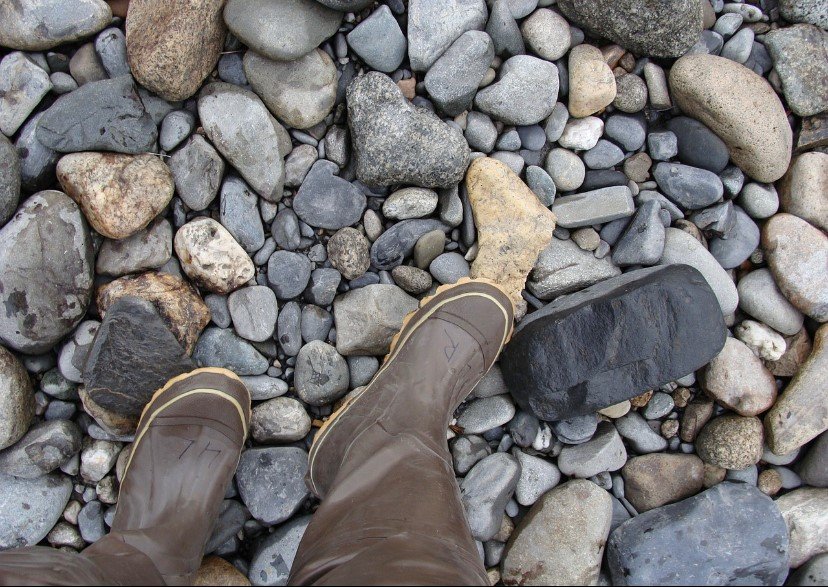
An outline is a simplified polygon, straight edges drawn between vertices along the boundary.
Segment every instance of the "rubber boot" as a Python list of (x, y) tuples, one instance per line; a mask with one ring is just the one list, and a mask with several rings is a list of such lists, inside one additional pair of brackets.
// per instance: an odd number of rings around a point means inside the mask
[(483, 281), (468, 281), (441, 289), (408, 318), (384, 363), (370, 384), (332, 416), (318, 432), (309, 455), (308, 486), (322, 500), (302, 540), (295, 559), (289, 585), (356, 585), (451, 584), (489, 585), (488, 578), (465, 516), (447, 443), (447, 429), (454, 412), (490, 368), (513, 331), (513, 308), (508, 296), (495, 286)]
[(0, 585), (42, 584), (59, 585), (85, 584), (108, 585), (183, 585), (191, 583), (199, 567), (227, 488), (234, 475), (247, 434), (250, 420), (250, 394), (237, 376), (223, 369), (200, 369), (172, 380), (156, 393), (142, 414), (121, 488), (111, 533), (78, 555), (37, 547), (0, 553)]

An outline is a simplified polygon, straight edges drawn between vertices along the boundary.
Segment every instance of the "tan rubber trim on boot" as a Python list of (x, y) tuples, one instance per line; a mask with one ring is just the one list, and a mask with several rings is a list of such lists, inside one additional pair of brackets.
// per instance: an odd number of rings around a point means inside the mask
[[(445, 305), (450, 302), (467, 297), (480, 297), (488, 299), (501, 309), (506, 319), (506, 324), (501, 346), (505, 345), (510, 338), (513, 330), (513, 320), (509, 320), (509, 314), (500, 301), (492, 296), (479, 292), (470, 292), (447, 298), (424, 314), (418, 320), (407, 332), (406, 329), (410, 322), (422, 308), (439, 295), (459, 286), (470, 283), (484, 283), (500, 290), (511, 303), (511, 298), (499, 285), (490, 280), (481, 278), (473, 279), (465, 277), (455, 283), (439, 286), (433, 295), (423, 298), (420, 302), (418, 308), (404, 317), (400, 330), (392, 339), (389, 352), (384, 359), (382, 366), (372, 378), (372, 382), (385, 371), (409, 338), (416, 331), (419, 326)], [(341, 416), (361, 397), (372, 383), (368, 383), (362, 392), (351, 397), (323, 423), (315, 437), (309, 453), (309, 480), (312, 485), (311, 489), (318, 495), (318, 491), (313, 476), (313, 464), (319, 451), (319, 447), (323, 442), (333, 423)]]
[(240, 378), (233, 372), (223, 368), (201, 368), (178, 376), (171, 379), (160, 389), (154, 393), (151, 399), (143, 410), (138, 427), (140, 431), (132, 444), (132, 449), (124, 471), (124, 479), (128, 471), (137, 447), (152, 423), (162, 411), (182, 399), (195, 395), (203, 394), (212, 395), (223, 398), (232, 404), (238, 413), (242, 423), (243, 431), (243, 438), (247, 438), (249, 415), (245, 419), (245, 410), (236, 398), (220, 390), (205, 388), (192, 389), (177, 396), (153, 410), (153, 406), (163, 393), (169, 390), (172, 386), (193, 376), (206, 373), (218, 374), (241, 382)]

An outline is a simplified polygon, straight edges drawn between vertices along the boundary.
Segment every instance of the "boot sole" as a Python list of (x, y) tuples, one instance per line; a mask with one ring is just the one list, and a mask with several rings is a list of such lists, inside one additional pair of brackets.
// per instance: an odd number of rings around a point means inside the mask
[[(405, 316), (399, 331), (392, 339), (388, 353), (384, 358), (381, 367), (359, 394), (352, 395), (322, 424), (315, 437), (309, 453), (308, 481), (312, 492), (316, 495), (321, 496), (313, 479), (313, 464), (322, 444), (336, 421), (363, 396), (377, 377), (386, 370), (404, 343), (420, 324), (426, 320), (438, 309), (447, 303), (466, 296), (478, 296), (489, 297), (493, 302), (502, 307), (500, 301), (477, 292), (450, 297), (427, 313), (415, 324), (409, 328), (410, 323), (420, 310), (439, 296), (457, 287), (471, 283), (483, 283), (497, 288), (510, 302), (512, 312), (514, 317), (514, 306), (508, 293), (494, 281), (488, 279), (463, 277), (455, 283), (438, 286), (433, 295), (423, 298), (419, 303), (418, 308)], [(507, 326), (503, 341), (503, 346), (510, 340), (514, 327), (514, 320), (509, 324), (507, 319)], [(504, 308), (504, 312), (508, 319), (508, 311)]]
[(194, 395), (203, 394), (221, 397), (233, 405), (240, 417), (243, 428), (243, 437), (247, 437), (251, 415), (251, 409), (249, 391), (246, 411), (237, 398), (221, 390), (209, 388), (195, 388), (174, 397), (156, 408), (156, 404), (160, 403), (163, 395), (175, 385), (195, 376), (203, 374), (213, 374), (225, 376), (238, 382), (247, 390), (240, 378), (228, 369), (207, 367), (197, 369), (170, 379), (163, 387), (156, 391), (143, 410), (139, 422), (135, 439), (131, 445), (132, 449), (124, 471), (124, 479), (129, 470), (133, 457), (140, 442), (152, 423), (164, 410), (180, 400)]

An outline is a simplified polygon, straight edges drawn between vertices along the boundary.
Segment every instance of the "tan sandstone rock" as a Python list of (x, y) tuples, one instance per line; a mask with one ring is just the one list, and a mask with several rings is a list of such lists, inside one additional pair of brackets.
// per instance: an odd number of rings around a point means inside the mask
[(790, 539), (790, 565), (794, 568), (799, 567), (815, 555), (828, 551), (828, 489), (807, 487), (795, 490), (777, 499), (776, 503), (787, 525)]
[(727, 338), (723, 350), (703, 369), (703, 382), (705, 391), (721, 405), (733, 410), (743, 416), (754, 416), (764, 412), (772, 406), (777, 396), (775, 379), (749, 347), (736, 338)]
[(617, 91), (615, 78), (600, 49), (587, 44), (581, 44), (572, 49), (569, 56), (569, 111), (572, 116), (578, 118), (584, 117), (597, 113), (613, 102), (616, 96)]
[(219, 223), (209, 218), (200, 218), (183, 225), (175, 235), (174, 247), (184, 272), (198, 285), (214, 293), (227, 294), (237, 289), (252, 279), (255, 273), (253, 262), (244, 250), (228, 231)]
[(212, 556), (204, 559), (192, 583), (195, 586), (215, 586), (219, 587), (230, 586), (235, 587), (250, 586), (250, 581), (231, 564), (222, 558), (216, 556)]
[(621, 470), (625, 483), (625, 496), (640, 513), (690, 497), (701, 491), (704, 483), (704, 464), (700, 458), (695, 455), (656, 453), (631, 458)]
[(782, 210), (799, 217), (828, 232), (828, 154), (820, 152), (811, 152), (802, 154), (794, 159), (789, 169), (778, 186), (778, 191)]

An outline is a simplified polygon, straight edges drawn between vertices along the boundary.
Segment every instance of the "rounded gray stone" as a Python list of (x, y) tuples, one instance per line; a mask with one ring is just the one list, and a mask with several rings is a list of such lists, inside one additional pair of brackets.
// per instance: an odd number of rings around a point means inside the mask
[(552, 113), (558, 97), (558, 68), (552, 63), (528, 55), (518, 55), (507, 60), (501, 67), (501, 75), (500, 80), (477, 93), (474, 102), (477, 108), (483, 112), (507, 124), (528, 125), (539, 123)]
[(294, 383), (296, 388), (297, 395), (306, 403), (316, 406), (328, 405), (340, 398), (348, 391), (349, 381), (349, 373), (346, 361), (333, 347), (323, 341), (315, 340), (303, 346), (297, 357)]
[(70, 478), (61, 474), (50, 474), (29, 480), (21, 479), (0, 473), (0, 549), (4, 550), (36, 545), (43, 540), (60, 518), (72, 493), (72, 483)]
[(387, 5), (382, 4), (346, 36), (348, 44), (365, 63), (372, 69), (386, 73), (391, 73), (399, 67), (405, 57), (407, 46), (407, 41), (399, 25)]
[(276, 294), (277, 298), (284, 300), (292, 299), (300, 295), (306, 288), (310, 279), (312, 268), (312, 262), (303, 254), (289, 251), (277, 251), (269, 258), (267, 266), (267, 276), (268, 284)]
[(202, 367), (219, 367), (229, 369), (240, 375), (260, 375), (266, 372), (269, 366), (267, 359), (263, 356), (250, 344), (235, 334), (231, 329), (209, 328), (204, 331), (197, 344), (192, 358)]
[(275, 330), (278, 312), (278, 304), (276, 296), (269, 287), (257, 285), (243, 288), (235, 291), (228, 296), (227, 302), (234, 329), (239, 336), (247, 340), (255, 342), (263, 342), (271, 338)]
[(292, 447), (249, 448), (241, 456), (235, 478), (241, 498), (253, 517), (266, 525), (275, 525), (289, 519), (300, 507), (309, 495), (304, 479), (308, 469), (308, 455), (303, 449)]

